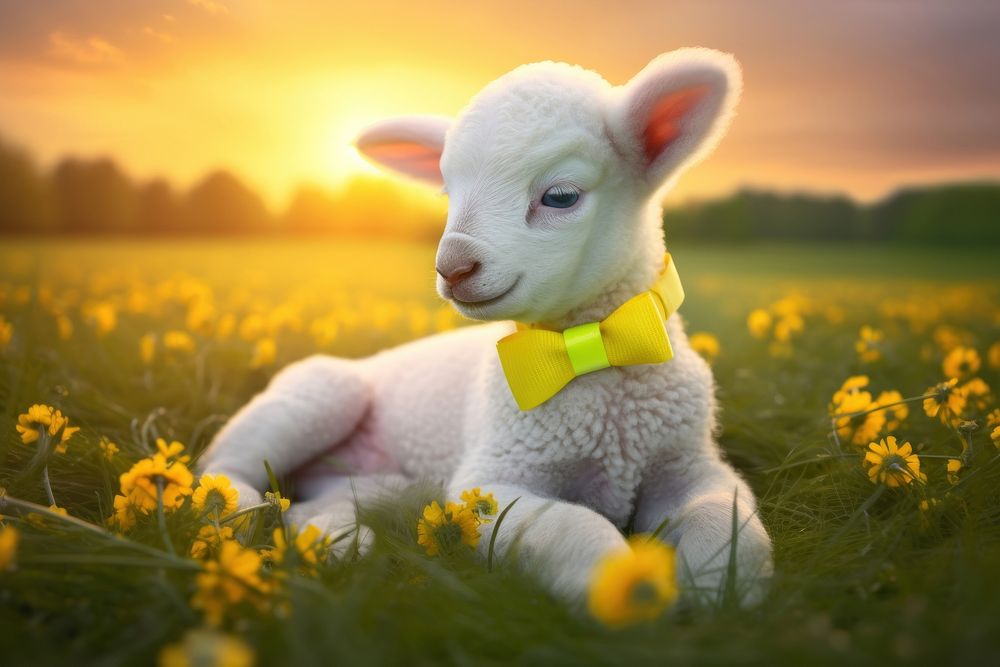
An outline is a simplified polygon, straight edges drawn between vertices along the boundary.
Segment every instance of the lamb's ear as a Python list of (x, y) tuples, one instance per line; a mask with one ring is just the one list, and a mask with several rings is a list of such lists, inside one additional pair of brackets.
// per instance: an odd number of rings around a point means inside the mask
[(443, 182), (439, 164), (445, 141), (445, 134), (452, 121), (448, 117), (427, 115), (395, 118), (379, 122), (363, 130), (354, 142), (358, 150), (370, 160), (408, 175), (440, 186)]
[(696, 48), (676, 50), (657, 57), (626, 84), (616, 90), (609, 116), (610, 135), (618, 150), (635, 166), (652, 188), (656, 188), (688, 166), (709, 153), (724, 133), (740, 94), (741, 78), (739, 65), (733, 57), (714, 50)]

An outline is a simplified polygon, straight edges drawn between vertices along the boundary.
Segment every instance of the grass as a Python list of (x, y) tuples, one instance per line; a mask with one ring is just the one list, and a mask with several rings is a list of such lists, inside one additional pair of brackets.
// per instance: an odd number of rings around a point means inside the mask
[[(719, 388), (722, 446), (758, 492), (763, 520), (774, 540), (777, 572), (769, 599), (760, 608), (685, 610), (625, 630), (611, 630), (549, 598), (537, 582), (501, 561), (492, 570), (465, 554), (429, 559), (414, 542), (419, 511), (439, 490), (421, 485), (364, 511), (379, 540), (367, 558), (335, 560), (312, 577), (288, 574), (282, 603), (263, 611), (247, 604), (234, 609), (222, 629), (244, 639), (262, 664), (800, 664), (963, 663), (995, 655), (1000, 646), (1000, 464), (986, 428), (975, 432), (969, 464), (954, 487), (946, 480), (944, 458), (962, 453), (960, 434), (925, 415), (917, 402), (895, 434), (919, 451), (929, 482), (885, 490), (868, 482), (858, 448), (832, 442), (827, 406), (845, 377), (865, 372), (876, 392), (890, 388), (915, 397), (941, 379), (945, 350), (958, 343), (977, 349), (984, 362), (980, 375), (991, 387), (1000, 384), (998, 369), (988, 365), (987, 349), (1000, 338), (1000, 284), (992, 253), (754, 246), (742, 248), (673, 247), (689, 296), (683, 310), (690, 332), (711, 331), (722, 345), (714, 366)], [(433, 247), (360, 243), (239, 243), (217, 242), (144, 245), (123, 242), (12, 244), (0, 251), (0, 312), (14, 331), (0, 362), (0, 484), (10, 497), (48, 506), (34, 452), (16, 434), (17, 415), (36, 402), (57, 406), (79, 427), (65, 455), (53, 455), (48, 465), (54, 497), (75, 518), (101, 527), (110, 513), (120, 474), (148, 452), (156, 435), (183, 441), (194, 454), (208, 443), (214, 431), (285, 363), (316, 351), (356, 357), (458, 323), (431, 292)], [(9, 502), (0, 512), (21, 534), (16, 570), (0, 573), (0, 643), (4, 664), (147, 664), (204, 619), (190, 604), (200, 566), (184, 556), (199, 525), (188, 508), (165, 515), (166, 530), (178, 556), (169, 555), (154, 512), (124, 536), (46, 515), (38, 526)], [(751, 337), (744, 322), (752, 308), (800, 313), (806, 326), (787, 346)], [(859, 328), (866, 323), (884, 331), (880, 361), (863, 363), (854, 350)], [(187, 329), (194, 349), (164, 350), (163, 332)], [(273, 339), (277, 356), (250, 367), (261, 338)], [(261, 547), (277, 518), (270, 512), (247, 541)], [(157, 335), (155, 359), (140, 359), (139, 337)], [(98, 449), (101, 436), (122, 448), (109, 462)], [(219, 337), (226, 314), (236, 316), (231, 335)], [(202, 318), (194, 304), (210, 301), (215, 309)], [(59, 336), (59, 316), (72, 324), (72, 334)], [(917, 504), (928, 497), (941, 500), (926, 513)]]

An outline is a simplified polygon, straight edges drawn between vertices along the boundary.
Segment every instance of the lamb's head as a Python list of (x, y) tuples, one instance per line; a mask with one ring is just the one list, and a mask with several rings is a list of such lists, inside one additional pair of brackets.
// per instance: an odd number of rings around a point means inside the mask
[(740, 89), (739, 67), (731, 56), (704, 49), (684, 49), (659, 56), (624, 86), (613, 87), (593, 72), (565, 64), (548, 62), (522, 66), (488, 85), (455, 120), (430, 116), (406, 117), (381, 122), (362, 133), (356, 145), (368, 158), (441, 187), (449, 196), (449, 216), (437, 253), (438, 291), (468, 317), (476, 319), (514, 319), (525, 322), (552, 321), (587, 303), (623, 279), (640, 262), (660, 259), (663, 248), (658, 194), (685, 168), (710, 150), (724, 131)]

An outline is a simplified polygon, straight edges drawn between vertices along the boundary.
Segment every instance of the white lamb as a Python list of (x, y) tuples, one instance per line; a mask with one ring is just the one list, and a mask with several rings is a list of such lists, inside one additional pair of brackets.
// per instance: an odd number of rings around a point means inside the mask
[[(499, 321), (426, 338), (356, 361), (316, 355), (287, 367), (225, 426), (200, 462), (201, 470), (229, 475), (240, 489), (242, 505), (256, 504), (267, 482), (262, 461), (268, 460), (278, 475), (298, 471), (303, 479), (293, 521), (315, 524), (332, 533), (355, 528), (355, 504), (392, 485), (423, 478), (441, 481), (452, 499), (473, 486), (494, 493), (501, 507), (520, 497), (503, 523), (495, 547), (499, 557), (516, 548), (518, 562), (539, 571), (552, 592), (574, 603), (584, 599), (595, 562), (626, 545), (621, 530), (630, 520), (635, 531), (651, 531), (669, 518), (663, 538), (677, 548), (679, 582), (688, 597), (716, 599), (726, 587), (735, 497), (737, 505), (736, 589), (747, 604), (761, 600), (771, 573), (771, 545), (748, 486), (722, 458), (714, 438), (716, 409), (711, 371), (689, 345), (678, 316), (665, 324), (675, 357), (667, 363), (608, 368), (577, 377), (547, 402), (529, 412), (518, 409), (498, 360), (496, 342), (515, 330), (512, 320), (558, 330), (603, 319), (631, 297), (651, 288), (663, 266), (665, 247), (661, 224), (661, 194), (680, 172), (709, 151), (723, 134), (741, 90), (740, 68), (731, 56), (705, 49), (683, 49), (659, 56), (624, 86), (613, 87), (596, 73), (566, 64), (547, 62), (522, 66), (486, 86), (455, 121), (440, 117), (407, 117), (379, 123), (362, 134), (356, 145), (371, 159), (444, 188), (450, 199), (448, 221), (437, 252), (437, 290), (468, 318)], [(485, 551), (492, 525), (484, 525), (480, 551)]]

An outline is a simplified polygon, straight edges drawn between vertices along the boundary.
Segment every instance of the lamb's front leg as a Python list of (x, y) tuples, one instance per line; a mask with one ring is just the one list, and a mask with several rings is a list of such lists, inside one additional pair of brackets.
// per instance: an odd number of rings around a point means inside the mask
[(316, 355), (290, 365), (273, 378), (266, 390), (257, 395), (233, 417), (219, 433), (199, 461), (198, 468), (203, 472), (227, 474), (240, 492), (240, 505), (248, 506), (262, 501), (260, 492), (267, 487), (267, 477), (263, 462), (268, 461), (277, 475), (284, 475), (350, 435), (362, 418), (370, 402), (371, 390), (351, 361)]
[(660, 537), (676, 547), (679, 584), (686, 599), (693, 602), (714, 604), (725, 598), (734, 545), (733, 507), (736, 502), (735, 553), (736, 579), (731, 586), (741, 604), (750, 605), (760, 602), (766, 594), (773, 570), (770, 539), (760, 519), (752, 491), (730, 466), (707, 452), (702, 459), (672, 462), (659, 466), (641, 488), (634, 525), (637, 532), (655, 531), (665, 519), (669, 522)]
[[(584, 605), (594, 567), (605, 555), (628, 548), (620, 531), (603, 516), (583, 506), (545, 497), (518, 486), (491, 482), (488, 477), (466, 477), (449, 486), (449, 497), (458, 498), (463, 490), (479, 486), (483, 493), (493, 493), (501, 511), (517, 498), (516, 503), (505, 516), (497, 534), (493, 558), (514, 561), (522, 568), (539, 575), (543, 583), (557, 596), (575, 605)], [(485, 560), (494, 526), (493, 522), (480, 525), (479, 553)]]

